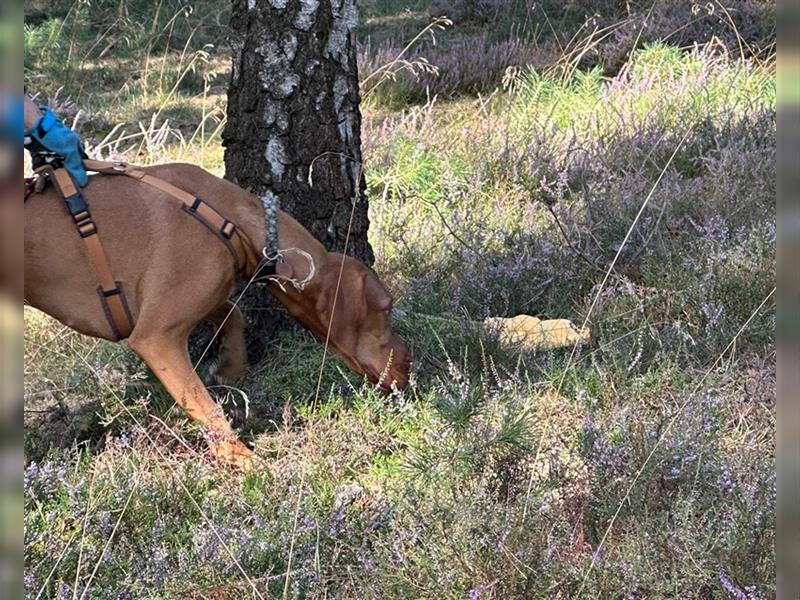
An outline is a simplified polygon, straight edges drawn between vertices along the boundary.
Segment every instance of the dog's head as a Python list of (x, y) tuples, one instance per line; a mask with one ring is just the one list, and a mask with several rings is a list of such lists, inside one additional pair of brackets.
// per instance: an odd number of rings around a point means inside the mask
[(411, 357), (404, 343), (391, 327), (392, 299), (373, 271), (355, 259), (336, 253), (328, 253), (325, 263), (317, 267), (317, 272), (308, 288), (301, 293), (295, 293), (287, 288), (288, 294), (279, 294), (279, 298), (287, 297), (292, 299), (284, 302), (291, 315), (323, 343), (328, 339), (329, 348), (333, 349), (355, 373), (366, 376), (369, 381), (387, 392), (394, 386), (402, 390), (408, 385)]

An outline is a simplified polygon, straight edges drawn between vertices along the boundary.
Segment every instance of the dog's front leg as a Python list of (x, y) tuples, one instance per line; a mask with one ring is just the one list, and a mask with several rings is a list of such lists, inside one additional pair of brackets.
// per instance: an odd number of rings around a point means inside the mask
[(211, 449), (217, 457), (243, 470), (248, 470), (252, 465), (252, 452), (237, 437), (219, 405), (213, 400), (191, 365), (187, 347), (188, 332), (177, 335), (158, 334), (142, 335), (135, 332), (129, 340), (130, 347), (145, 361), (177, 403), (182, 407), (191, 418), (204, 425), (209, 431), (212, 437), (210, 441)]

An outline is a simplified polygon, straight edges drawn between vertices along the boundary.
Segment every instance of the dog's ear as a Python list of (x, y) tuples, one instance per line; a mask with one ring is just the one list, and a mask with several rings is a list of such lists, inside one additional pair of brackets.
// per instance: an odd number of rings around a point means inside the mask
[(322, 267), (317, 280), (319, 287), (315, 307), (317, 314), (327, 322), (333, 310), (333, 302), (336, 290), (339, 270), (339, 261), (334, 260), (336, 256), (341, 256), (334, 253), (329, 253)]
[[(327, 322), (333, 312), (336, 323), (354, 325), (362, 319), (366, 309), (364, 298), (364, 273), (353, 267), (353, 260), (345, 257), (338, 253), (330, 253), (321, 273), (321, 289), (317, 301), (316, 309), (318, 314), (324, 317)], [(335, 313), (333, 307), (334, 296), (337, 298)], [(341, 281), (338, 280), (341, 271)]]
[(373, 307), (381, 307), (391, 304), (392, 298), (378, 278), (376, 274), (370, 268), (365, 271), (365, 282), (364, 286), (366, 303)]

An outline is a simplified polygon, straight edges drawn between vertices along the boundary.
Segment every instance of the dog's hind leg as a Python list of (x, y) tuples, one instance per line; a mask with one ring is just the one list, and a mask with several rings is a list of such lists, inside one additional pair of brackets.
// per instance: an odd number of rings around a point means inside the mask
[(187, 348), (188, 331), (174, 336), (163, 333), (145, 335), (134, 333), (129, 340), (129, 345), (148, 365), (174, 399), (186, 412), (189, 416), (206, 427), (210, 435), (209, 443), (213, 452), (217, 457), (245, 470), (249, 469), (252, 464), (252, 452), (237, 437), (219, 405), (213, 400), (192, 367)]
[(205, 319), (215, 325), (222, 338), (219, 354), (215, 365), (211, 370), (211, 377), (224, 383), (235, 381), (245, 374), (247, 367), (247, 358), (244, 333), (245, 323), (242, 313), (234, 303), (228, 300), (215, 308)]

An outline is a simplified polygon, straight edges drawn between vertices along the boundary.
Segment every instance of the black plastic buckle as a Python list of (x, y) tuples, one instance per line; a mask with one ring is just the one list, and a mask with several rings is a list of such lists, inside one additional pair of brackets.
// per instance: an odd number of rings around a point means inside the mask
[(65, 199), (69, 212), (72, 217), (88, 210), (88, 206), (82, 194), (79, 191)]
[[(89, 217), (82, 221), (77, 223), (77, 227), (79, 234), (82, 238), (86, 238), (93, 235), (97, 234), (97, 228), (95, 223)], [(88, 228), (85, 231), (84, 228)]]
[(199, 207), (203, 202), (201, 198), (197, 197), (195, 197), (195, 199), (193, 203), (190, 208), (191, 212), (196, 212)]
[(112, 288), (114, 289), (108, 291), (104, 290), (100, 290), (104, 298), (107, 298), (118, 295), (122, 292), (119, 288)]

